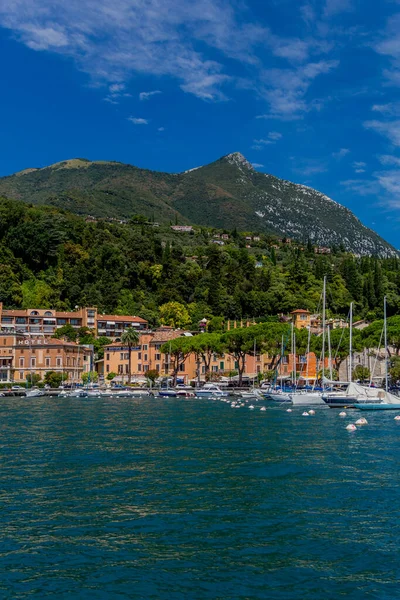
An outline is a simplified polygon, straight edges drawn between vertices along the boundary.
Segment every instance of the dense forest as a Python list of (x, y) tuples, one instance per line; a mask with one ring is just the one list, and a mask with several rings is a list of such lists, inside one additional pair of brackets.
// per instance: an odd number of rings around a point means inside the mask
[(202, 318), (211, 319), (211, 327), (218, 328), (223, 320), (249, 318), (258, 321), (301, 307), (316, 312), (320, 302), (323, 276), (328, 276), (327, 306), (329, 315), (347, 315), (350, 302), (355, 302), (355, 318), (375, 319), (382, 316), (384, 294), (387, 298), (389, 315), (400, 314), (400, 260), (396, 258), (378, 259), (370, 257), (359, 258), (345, 252), (343, 248), (332, 248), (330, 254), (318, 255), (309, 240), (302, 245), (264, 235), (242, 234), (235, 230), (225, 232), (230, 238), (223, 243), (215, 240), (222, 231), (198, 227), (191, 233), (176, 233), (168, 226), (157, 226), (140, 217), (132, 218), (126, 223), (86, 219), (56, 208), (36, 206), (3, 198), (0, 203), (0, 299), (7, 308), (34, 307), (64, 310), (80, 306), (97, 306), (100, 312), (137, 315), (147, 319), (153, 327), (160, 321), (195, 329)]

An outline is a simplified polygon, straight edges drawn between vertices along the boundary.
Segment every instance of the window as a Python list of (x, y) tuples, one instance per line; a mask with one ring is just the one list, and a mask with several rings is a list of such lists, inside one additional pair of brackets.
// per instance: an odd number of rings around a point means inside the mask
[(126, 364), (125, 367), (125, 373), (128, 374), (129, 372), (129, 365)]
[(142, 365), (140, 364), (138, 364), (138, 372), (141, 372), (142, 368)]
[(109, 361), (110, 359), (110, 355), (108, 352), (106, 355), (106, 360)]
[(70, 324), (73, 326), (77, 326), (81, 324), (81, 319), (70, 318), (72, 319), (70, 319)]
[(52, 312), (48, 311), (47, 310), (44, 314), (44, 316), (48, 317), (52, 317), (53, 316)]
[(24, 366), (24, 359), (23, 357), (19, 359), (19, 364), (20, 368), (23, 368)]
[(30, 315), (35, 315), (35, 316), (39, 315), (38, 311), (34, 310), (30, 312)]
[(31, 358), (30, 365), (31, 363), (31, 367), (36, 367), (36, 358), (32, 357), (34, 358)]
[(301, 314), (300, 316), (300, 320), (305, 320), (307, 319), (307, 315), (305, 314)]
[(119, 364), (118, 367), (118, 374), (121, 375), (123, 374), (123, 365)]
[(148, 345), (146, 344), (142, 346), (142, 350), (147, 351), (148, 349)]
[(46, 357), (45, 361), (45, 365), (46, 367), (50, 367), (51, 361), (52, 360), (48, 357)]
[(144, 354), (144, 361), (147, 361), (148, 359), (148, 354)]
[(156, 364), (156, 371), (159, 372), (160, 370), (160, 364)]
[(24, 373), (25, 372), (21, 371), (19, 373), (19, 379), (22, 380), (24, 379)]
[(222, 360), (220, 363), (220, 370), (223, 371), (224, 369), (224, 363)]
[(57, 367), (61, 367), (62, 366), (61, 357), (57, 357), (56, 360), (56, 365)]
[(13, 321), (12, 317), (5, 317), (3, 316), (1, 320), (3, 324), (4, 323), (12, 323)]
[(212, 366), (212, 372), (218, 372), (218, 366)]
[(129, 351), (128, 353), (124, 353), (124, 360), (129, 360)]
[(106, 372), (109, 373), (110, 371), (110, 366), (108, 365), (106, 365)]
[(142, 358), (142, 354), (140, 351), (138, 354), (138, 360), (141, 360)]
[(16, 323), (19, 324), (25, 324), (27, 323), (27, 319), (23, 317), (17, 317), (16, 319)]
[(180, 372), (184, 372), (185, 371), (185, 367), (184, 363), (183, 363), (179, 365), (179, 370)]
[(124, 360), (124, 353), (120, 353), (120, 360)]
[(58, 318), (57, 320), (57, 324), (60, 325), (65, 325), (66, 323), (66, 319), (64, 318)]
[(161, 355), (162, 354), (159, 353), (155, 354), (155, 360), (156, 360), (160, 361), (161, 359)]
[(146, 373), (149, 369), (149, 366), (147, 365), (144, 366), (144, 370)]

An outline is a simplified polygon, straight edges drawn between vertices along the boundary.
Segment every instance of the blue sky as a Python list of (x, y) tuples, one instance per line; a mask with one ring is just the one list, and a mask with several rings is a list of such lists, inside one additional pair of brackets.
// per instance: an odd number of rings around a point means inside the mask
[(354, 211), (357, 216), (398, 248), (400, 228), (400, 0), (248, 0), (95, 0), (3, 0), (0, 6), (0, 50), (2, 58), (2, 86), (0, 118), (2, 145), (0, 176), (29, 167), (40, 167), (71, 157), (115, 160), (153, 169), (178, 172), (210, 162), (227, 153), (239, 150), (261, 171), (315, 187)]

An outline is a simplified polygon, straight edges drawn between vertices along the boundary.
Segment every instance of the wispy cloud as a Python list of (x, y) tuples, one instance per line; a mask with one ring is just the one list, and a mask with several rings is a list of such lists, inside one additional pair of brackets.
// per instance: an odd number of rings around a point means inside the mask
[(261, 150), (265, 146), (274, 144), (278, 141), (283, 137), (281, 133), (273, 131), (268, 133), (266, 138), (254, 139), (252, 149), (257, 150)]
[(263, 168), (264, 166), (263, 164), (257, 163), (252, 163), (252, 166), (255, 168)]
[[(268, 116), (289, 119), (305, 112), (312, 106), (312, 99), (304, 97), (311, 83), (317, 76), (334, 69), (335, 61), (319, 61), (315, 57), (327, 52), (329, 45), (324, 39), (276, 35), (270, 27), (255, 20), (245, 3), (228, 0), (198, 0), (194, 3), (182, 0), (116, 0), (112, 3), (107, 0), (71, 0), (67, 2), (60, 0), (7, 0), (0, 4), (0, 25), (11, 30), (15, 38), (36, 51), (48, 51), (72, 58), (80, 70), (89, 74), (95, 84), (105, 84), (110, 87), (107, 102), (116, 103), (124, 94), (123, 87), (134, 75), (175, 78), (183, 91), (207, 101), (225, 100), (228, 96), (227, 87), (240, 84), (237, 69), (232, 67), (232, 59), (252, 70), (247, 81), (254, 83), (253, 91), (265, 98), (270, 106)], [(281, 68), (286, 62), (291, 66), (287, 69), (264, 69), (272, 55)], [(140, 93), (140, 100), (147, 100), (159, 90)], [(327, 4), (345, 0), (326, 0)]]
[(390, 121), (369, 120), (369, 121), (364, 122), (364, 127), (367, 129), (372, 130), (380, 134), (388, 139), (396, 146), (400, 146), (400, 120)]
[(157, 129), (160, 133), (161, 132), (165, 131), (165, 127), (160, 127)]
[(141, 92), (139, 95), (139, 99), (142, 101), (147, 100), (153, 96), (158, 95), (162, 93), (160, 90), (153, 90), (155, 91), (145, 92)]
[(301, 118), (305, 112), (307, 112), (313, 108), (313, 103), (306, 99), (306, 94), (313, 81), (319, 76), (328, 73), (337, 67), (339, 63), (337, 60), (321, 60), (321, 61), (304, 64), (295, 68), (279, 69), (269, 69), (263, 72), (262, 77), (263, 84), (261, 93), (268, 102), (270, 106), (270, 112), (259, 116), (256, 118), (275, 118), (285, 120), (291, 120)]
[(130, 116), (129, 118), (128, 116), (128, 121), (129, 121), (136, 125), (146, 125), (150, 122), (147, 119), (134, 117)]
[(400, 166), (400, 158), (392, 155), (379, 155), (378, 158), (382, 165), (391, 165)]
[(340, 160), (350, 153), (350, 150), (346, 148), (341, 148), (339, 151), (335, 152), (332, 153), (332, 157), (336, 159), (336, 160)]
[(353, 8), (353, 2), (350, 0), (326, 0), (323, 11), (324, 17), (330, 17), (346, 11), (351, 11)]
[(316, 159), (309, 159), (292, 159), (296, 161), (296, 165), (291, 169), (296, 173), (306, 177), (319, 174), (328, 171), (328, 166), (326, 160)]

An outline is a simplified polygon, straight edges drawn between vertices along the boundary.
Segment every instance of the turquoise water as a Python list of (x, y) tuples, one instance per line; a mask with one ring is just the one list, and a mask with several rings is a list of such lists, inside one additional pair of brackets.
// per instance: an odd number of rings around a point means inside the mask
[(400, 598), (398, 561), (400, 494), (399, 486), (400, 425), (393, 420), (394, 412), (366, 414), (369, 425), (351, 434), (343, 428), (355, 417), (342, 419), (335, 410), (317, 409), (315, 417), (302, 417), (302, 411), (232, 409), (227, 404), (212, 400), (36, 399), (0, 399), (0, 514), (1, 524), (0, 565), (0, 598), (177, 599), (277, 599)]

